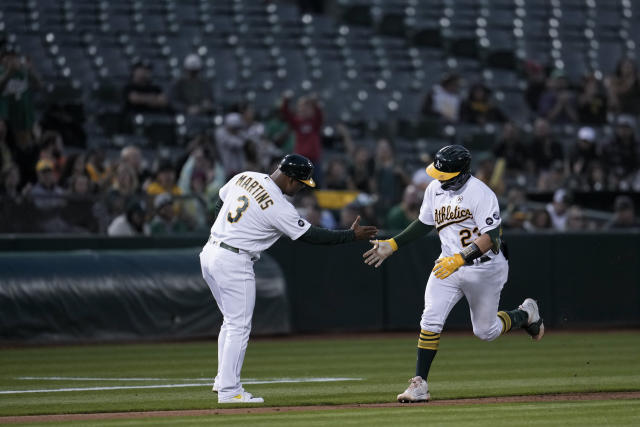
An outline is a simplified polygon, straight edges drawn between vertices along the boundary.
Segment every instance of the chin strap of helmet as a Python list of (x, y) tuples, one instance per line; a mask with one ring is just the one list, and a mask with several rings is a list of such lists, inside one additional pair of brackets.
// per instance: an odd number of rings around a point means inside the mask
[(442, 189), (448, 191), (455, 191), (461, 188), (467, 181), (470, 177), (470, 172), (466, 172), (460, 174), (457, 176), (446, 181), (441, 184)]

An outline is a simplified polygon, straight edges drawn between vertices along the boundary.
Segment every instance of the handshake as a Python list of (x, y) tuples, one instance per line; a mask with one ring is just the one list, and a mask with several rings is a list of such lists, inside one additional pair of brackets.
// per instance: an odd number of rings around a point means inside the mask
[[(372, 248), (363, 254), (364, 262), (377, 268), (390, 256), (398, 249), (398, 245), (393, 238), (386, 240), (369, 240), (373, 244)], [(435, 265), (432, 270), (435, 276), (439, 279), (443, 279), (451, 275), (465, 263), (464, 260), (460, 254), (456, 254), (449, 257), (440, 258), (435, 261)]]

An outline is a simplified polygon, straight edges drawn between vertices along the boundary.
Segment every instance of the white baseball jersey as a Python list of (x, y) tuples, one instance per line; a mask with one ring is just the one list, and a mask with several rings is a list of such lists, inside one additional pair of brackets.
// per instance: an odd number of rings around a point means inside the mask
[(281, 190), (271, 179), (268, 175), (255, 172), (242, 172), (233, 177), (220, 189), (219, 194), (224, 203), (211, 229), (211, 233), (215, 239), (242, 250), (256, 254), (269, 248), (284, 234), (295, 240), (301, 236), (310, 228), (311, 224), (302, 218), (291, 203), (287, 200)]
[[(466, 246), (470, 244), (482, 234), (500, 226), (501, 222), (500, 212), (497, 198), (491, 189), (478, 179), (472, 176), (458, 191), (444, 191), (439, 180), (434, 180), (426, 189), (419, 216), (420, 221), (426, 224), (435, 226), (441, 242), (442, 257), (451, 256), (459, 252)], [(491, 250), (484, 254), (494, 258), (495, 254)]]

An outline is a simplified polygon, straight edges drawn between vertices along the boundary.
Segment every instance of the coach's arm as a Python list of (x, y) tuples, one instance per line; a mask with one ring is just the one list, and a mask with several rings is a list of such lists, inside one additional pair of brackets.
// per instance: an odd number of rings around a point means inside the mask
[(297, 240), (299, 240), (307, 243), (321, 245), (329, 245), (347, 243), (356, 240), (372, 239), (377, 234), (378, 230), (375, 226), (359, 226), (360, 216), (358, 216), (352, 225), (349, 230), (331, 230), (320, 227), (312, 226)]

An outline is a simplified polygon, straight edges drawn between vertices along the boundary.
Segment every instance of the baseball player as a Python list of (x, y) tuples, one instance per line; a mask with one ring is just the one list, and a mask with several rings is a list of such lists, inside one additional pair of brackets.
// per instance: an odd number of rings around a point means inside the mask
[(425, 292), (425, 304), (421, 319), (417, 353), (416, 376), (409, 380), (410, 386), (396, 398), (401, 402), (422, 402), (430, 399), (427, 382), (428, 372), (437, 351), (442, 329), (453, 306), (464, 296), (468, 301), (474, 333), (481, 340), (491, 341), (515, 328), (523, 327), (536, 341), (541, 339), (544, 333), (544, 327), (536, 301), (528, 297), (517, 309), (510, 311), (498, 311), (499, 295), (508, 277), (508, 263), (502, 249), (501, 238), (501, 220), (498, 202), (494, 193), (482, 182), (469, 174), (471, 155), (467, 149), (459, 145), (450, 145), (438, 151), (432, 164), (427, 167), (427, 174), (436, 179), (427, 187), (418, 219), (392, 239), (371, 241), (375, 245), (363, 255), (367, 264), (378, 267), (397, 250), (427, 233), (435, 226), (441, 241), (441, 252), (429, 277)]
[(215, 219), (209, 239), (200, 253), (200, 261), (203, 275), (223, 316), (223, 320), (218, 339), (218, 368), (213, 388), (218, 394), (218, 403), (262, 403), (263, 399), (252, 395), (244, 390), (240, 381), (240, 376), (250, 332), (256, 292), (253, 264), (259, 257), (261, 252), (267, 249), (284, 234), (294, 240), (298, 239), (311, 244), (337, 244), (373, 238), (378, 230), (371, 226), (360, 226), (358, 216), (349, 230), (329, 230), (313, 226), (301, 217), (285, 196), (292, 196), (305, 186), (316, 187), (312, 178), (313, 164), (306, 158), (295, 153), (284, 157), (275, 172), (270, 175), (254, 172), (241, 172), (229, 180), (219, 191), (220, 198), (214, 210)]

